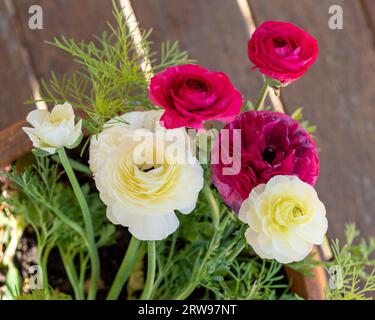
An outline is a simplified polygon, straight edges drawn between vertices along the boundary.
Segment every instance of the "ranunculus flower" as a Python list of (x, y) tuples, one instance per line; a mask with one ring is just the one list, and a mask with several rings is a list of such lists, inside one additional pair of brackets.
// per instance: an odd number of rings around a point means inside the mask
[[(113, 119), (99, 135), (92, 137), (90, 148), (90, 167), (93, 172), (95, 181), (102, 200), (107, 206), (107, 217), (113, 223), (129, 227), (129, 232), (140, 240), (160, 240), (165, 238), (176, 230), (179, 225), (175, 212), (177, 210), (184, 214), (190, 213), (195, 207), (199, 193), (203, 186), (203, 171), (196, 159), (192, 156), (188, 140), (173, 140), (168, 137), (180, 136), (189, 138), (184, 129), (165, 130), (159, 123), (162, 112), (156, 110), (144, 112), (131, 112), (123, 115), (118, 119)], [(186, 152), (190, 161), (181, 161), (182, 157), (173, 158), (175, 154), (174, 150)], [(151, 155), (151, 162), (147, 162), (147, 154)], [(140, 138), (152, 138), (149, 140)]]
[(239, 218), (250, 226), (245, 233), (247, 241), (261, 258), (270, 259), (275, 259), (281, 263), (289, 263), (299, 261), (303, 259), (311, 252), (313, 244), (318, 245), (322, 243), (328, 225), (326, 217), (326, 212), (324, 204), (320, 201), (314, 188), (302, 181), (297, 176), (276, 176), (269, 180), (267, 184), (261, 184), (252, 190), (249, 196), (243, 203), (239, 212)]
[[(214, 144), (211, 153), (211, 161), (218, 160), (218, 163), (211, 163), (212, 180), (223, 200), (228, 206), (238, 212), (242, 202), (246, 199), (253, 188), (262, 183), (267, 183), (269, 179), (276, 175), (294, 175), (311, 185), (315, 185), (319, 171), (319, 162), (316, 145), (306, 130), (296, 121), (286, 114), (269, 111), (249, 111), (243, 113), (235, 120), (224, 127), (227, 131), (229, 138), (229, 144), (222, 138), (224, 131), (220, 132), (219, 137)], [(225, 174), (224, 169), (232, 166), (228, 157), (232, 156), (233, 152), (240, 152), (240, 170), (234, 174)], [(236, 133), (236, 129), (240, 129), (240, 145), (236, 145)]]
[(82, 119), (75, 125), (75, 117), (72, 106), (68, 103), (64, 103), (63, 105), (56, 105), (50, 113), (48, 110), (34, 110), (29, 113), (26, 119), (34, 128), (24, 127), (23, 129), (27, 134), (36, 148), (41, 149), (50, 154), (54, 154), (58, 148), (65, 147), (69, 148), (74, 147), (82, 136)]
[(305, 73), (316, 60), (318, 55), (318, 42), (313, 37), (303, 30), (290, 23), (286, 22), (267, 21), (258, 27), (250, 39), (248, 45), (248, 56), (251, 61), (259, 71), (270, 78), (278, 80), (283, 84), (287, 84), (292, 82), (304, 75)]
[(203, 128), (203, 122), (207, 120), (232, 121), (239, 113), (242, 106), (242, 97), (232, 84), (227, 76), (221, 72), (213, 72), (196, 65), (192, 65), (188, 64), (169, 68), (153, 77), (150, 84), (150, 98), (153, 103), (166, 110), (161, 118), (166, 128), (190, 127), (198, 129)]

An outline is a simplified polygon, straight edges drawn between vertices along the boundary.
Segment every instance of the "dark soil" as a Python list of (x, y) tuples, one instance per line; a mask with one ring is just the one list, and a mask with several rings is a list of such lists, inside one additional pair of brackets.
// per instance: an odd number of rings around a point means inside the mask
[[(122, 227), (118, 227), (116, 235), (116, 244), (108, 247), (101, 248), (99, 252), (101, 264), (101, 279), (99, 283), (97, 298), (104, 300), (118, 270), (129, 242), (130, 236), (127, 230)], [(37, 241), (33, 230), (29, 225), (25, 230), (19, 243), (15, 258), (15, 264), (21, 273), (23, 286), (26, 294), (29, 290), (27, 284), (27, 280), (30, 276), (30, 267), (37, 265)], [(55, 290), (69, 295), (73, 297), (73, 291), (66, 275), (64, 267), (59, 253), (57, 249), (53, 249), (50, 254), (48, 261), (48, 270), (49, 284)], [(79, 149), (80, 151), (86, 141), (83, 141), (80, 146), (74, 150), (67, 150), (68, 156), (73, 159), (87, 164), (88, 160), (88, 148), (86, 148), (83, 156), (81, 159)], [(23, 170), (24, 167), (33, 163), (34, 157), (31, 153), (17, 160), (16, 165), (17, 170)], [(95, 185), (92, 178), (82, 173), (76, 172), (77, 177), (81, 183), (89, 183), (91, 188), (95, 190)], [(12, 189), (9, 180), (0, 175), (0, 189)], [(6, 270), (0, 270), (0, 287), (6, 282)], [(9, 171), (12, 168), (8, 167), (1, 170), (1, 172)], [(91, 271), (87, 270), (86, 274), (88, 279)], [(85, 287), (90, 286), (87, 281)], [(125, 295), (124, 291), (121, 295)]]
[[(97, 295), (97, 299), (105, 299), (108, 291), (114, 279), (118, 269), (122, 261), (129, 239), (128, 234), (124, 228), (118, 228), (116, 236), (116, 245), (109, 246), (101, 249), (99, 252), (101, 264), (101, 278)], [(29, 268), (37, 264), (37, 246), (34, 232), (31, 227), (27, 227), (19, 243), (15, 259), (16, 266), (18, 267), (21, 272), (23, 280), (24, 280), (30, 277)], [(65, 293), (73, 297), (73, 290), (67, 278), (64, 267), (57, 249), (51, 251), (48, 261), (48, 271), (49, 283), (56, 291)], [(24, 286), (24, 290), (28, 291), (28, 287)]]

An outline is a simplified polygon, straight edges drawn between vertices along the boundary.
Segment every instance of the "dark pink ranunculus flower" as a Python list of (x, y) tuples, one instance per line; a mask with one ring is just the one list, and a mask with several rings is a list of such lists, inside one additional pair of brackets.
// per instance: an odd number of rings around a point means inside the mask
[[(223, 138), (224, 131), (220, 132), (219, 137), (213, 145), (211, 153), (211, 174), (212, 180), (224, 202), (237, 212), (244, 200), (248, 198), (250, 191), (259, 184), (267, 183), (270, 178), (277, 175), (295, 175), (310, 185), (315, 185), (319, 172), (319, 160), (315, 143), (305, 129), (296, 121), (286, 114), (269, 111), (248, 111), (240, 115), (232, 122), (226, 125), (223, 129), (228, 129), (227, 134), (228, 139)], [(227, 159), (240, 149), (240, 167), (236, 174), (224, 174), (224, 169), (234, 165)], [(235, 133), (241, 135), (240, 148), (236, 144)], [(234, 129), (241, 129), (240, 133)], [(228, 140), (229, 144), (223, 141)], [(214, 163), (214, 159), (219, 160)]]
[(150, 98), (153, 103), (165, 109), (164, 113), (161, 119), (167, 129), (182, 127), (185, 126), (198, 129), (203, 128), (203, 122), (207, 120), (216, 120), (228, 122), (234, 119), (240, 112), (242, 105), (242, 97), (232, 84), (228, 77), (223, 72), (213, 72), (199, 66), (189, 64), (169, 68), (153, 77), (150, 84)]
[(318, 42), (313, 37), (303, 30), (290, 23), (286, 22), (267, 21), (258, 27), (248, 42), (248, 56), (250, 60), (260, 72), (269, 77), (277, 80), (284, 84), (288, 84), (303, 76), (312, 64), (316, 61), (318, 54)]

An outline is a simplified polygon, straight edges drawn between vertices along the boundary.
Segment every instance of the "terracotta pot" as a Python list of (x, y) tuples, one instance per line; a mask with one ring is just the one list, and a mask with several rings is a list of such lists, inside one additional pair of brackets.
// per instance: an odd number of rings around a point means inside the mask
[[(291, 288), (292, 292), (297, 294), (305, 299), (312, 300), (323, 300), (325, 291), (327, 284), (327, 280), (326, 273), (323, 266), (318, 266), (311, 270), (312, 274), (311, 276), (302, 273), (287, 267), (285, 267), (285, 271), (288, 279), (291, 284)], [(317, 247), (314, 245), (312, 252), (316, 252), (314, 259), (321, 261), (322, 259), (321, 255)]]

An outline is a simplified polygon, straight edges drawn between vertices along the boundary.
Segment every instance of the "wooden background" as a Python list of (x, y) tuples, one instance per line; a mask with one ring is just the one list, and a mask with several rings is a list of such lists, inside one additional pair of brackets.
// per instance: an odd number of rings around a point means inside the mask
[[(375, 236), (375, 46), (375, 0), (239, 0), (132, 0), (131, 4), (142, 27), (154, 29), (153, 40), (157, 43), (163, 40), (179, 40), (184, 49), (203, 66), (228, 73), (235, 84), (246, 97), (254, 101), (261, 84), (261, 76), (250, 69), (246, 49), (249, 36), (249, 24), (254, 22), (258, 25), (266, 20), (281, 20), (293, 22), (306, 30), (319, 40), (320, 58), (305, 77), (283, 90), (282, 101), (288, 113), (303, 105), (305, 117), (318, 126), (316, 138), (320, 150), (321, 168), (318, 191), (327, 208), (329, 223), (329, 235), (342, 237), (345, 222), (356, 222), (364, 235)], [(106, 20), (111, 20), (112, 0), (0, 0), (0, 165), (5, 165), (19, 156), (30, 146), (26, 136), (20, 131), (25, 115), (30, 110), (22, 103), (37, 91), (39, 78), (48, 78), (52, 69), (59, 75), (74, 70), (75, 65), (66, 54), (43, 43), (56, 35), (63, 35), (80, 40), (92, 40), (92, 35), (106, 30)], [(42, 5), (44, 17), (44, 30), (30, 30), (28, 26), (28, 8), (34, 4)], [(328, 29), (329, 7), (334, 4), (342, 6), (344, 14), (344, 30), (332, 30)], [(243, 9), (244, 3), (250, 6), (253, 21)]]

